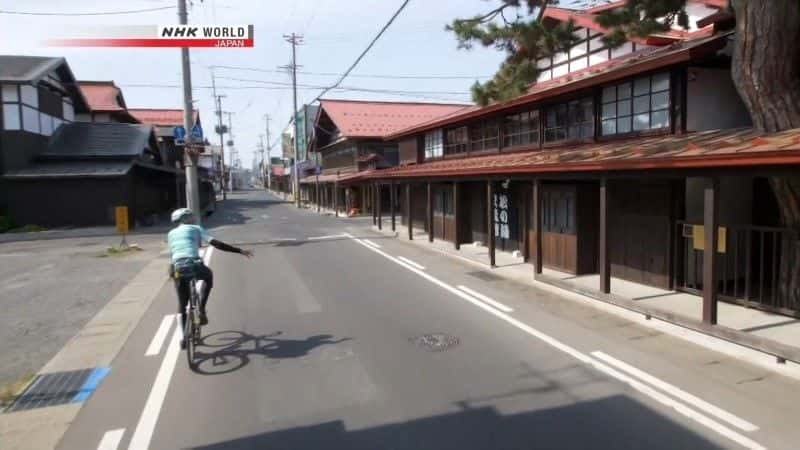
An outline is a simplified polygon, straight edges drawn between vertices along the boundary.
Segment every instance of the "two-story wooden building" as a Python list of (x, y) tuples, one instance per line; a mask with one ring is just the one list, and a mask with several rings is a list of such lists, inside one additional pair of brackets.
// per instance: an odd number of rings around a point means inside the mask
[(594, 22), (597, 11), (623, 5), (624, 1), (585, 11), (548, 7), (544, 15), (546, 22), (575, 21), (581, 41), (567, 52), (537, 62), (543, 73), (526, 94), (506, 103), (470, 108), (389, 135), (399, 146), (399, 166), (366, 174), (364, 178), (399, 196), (403, 221), (426, 230), (430, 238), (450, 241), (456, 246), (479, 241), (488, 247), (490, 263), (495, 265), (495, 251), (520, 251), (533, 266), (534, 277), (550, 282), (542, 268), (573, 275), (599, 274), (598, 294), (612, 293), (611, 276), (647, 285), (702, 294), (703, 323), (716, 324), (717, 298), (796, 316), (800, 315), (800, 297), (781, 286), (800, 263), (789, 249), (797, 245), (798, 231), (783, 228), (771, 180), (800, 170), (800, 129), (766, 136), (751, 130), (751, 119), (731, 79), (732, 15), (719, 13), (727, 1), (689, 1), (690, 29), (672, 31), (630, 42), (617, 49), (606, 48), (601, 38), (606, 31)]
[[(464, 109), (466, 105), (423, 103), (411, 103), (339, 100), (322, 100), (314, 124), (314, 132), (310, 150), (319, 154), (322, 169), (319, 174), (309, 175), (300, 180), (302, 197), (315, 203), (337, 211), (361, 213), (372, 210), (371, 184), (358, 182), (364, 176), (374, 171), (396, 166), (399, 162), (399, 152), (397, 143), (383, 139), (392, 133)], [(338, 185), (347, 182), (347, 189)], [(388, 206), (388, 195), (383, 200)]]

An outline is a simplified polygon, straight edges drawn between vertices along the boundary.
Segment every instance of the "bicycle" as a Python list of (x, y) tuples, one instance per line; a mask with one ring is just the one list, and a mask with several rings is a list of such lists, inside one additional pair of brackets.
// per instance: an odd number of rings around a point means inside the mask
[(200, 344), (201, 336), (200, 307), (200, 293), (197, 285), (198, 281), (195, 270), (197, 262), (177, 264), (175, 266), (174, 276), (187, 281), (189, 289), (189, 300), (186, 305), (185, 315), (186, 319), (183, 332), (183, 336), (188, 362), (190, 369), (194, 368), (194, 361), (196, 354), (196, 346)]

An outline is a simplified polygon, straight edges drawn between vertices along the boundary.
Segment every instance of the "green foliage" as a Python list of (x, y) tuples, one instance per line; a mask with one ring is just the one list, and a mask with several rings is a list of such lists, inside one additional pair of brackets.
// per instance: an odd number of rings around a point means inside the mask
[(15, 226), (14, 222), (10, 216), (0, 216), (0, 233), (3, 233), (8, 231), (14, 228)]
[[(540, 71), (536, 68), (536, 60), (567, 50), (578, 41), (573, 32), (577, 29), (572, 21), (555, 25), (543, 23), (542, 19), (544, 10), (548, 5), (556, 5), (558, 0), (500, 0), (500, 4), (485, 14), (466, 19), (457, 19), (445, 28), (453, 32), (457, 39), (459, 48), (470, 49), (477, 43), (485, 47), (492, 47), (508, 55), (492, 79), (484, 83), (476, 81), (471, 90), (474, 101), (483, 107), (491, 102), (505, 102), (523, 94), (537, 80)], [(642, 37), (667, 30), (674, 24), (688, 27), (688, 16), (685, 10), (686, 0), (629, 0), (624, 7), (603, 13), (598, 16), (598, 24), (613, 30), (604, 40), (610, 45), (617, 46), (634, 37)]]

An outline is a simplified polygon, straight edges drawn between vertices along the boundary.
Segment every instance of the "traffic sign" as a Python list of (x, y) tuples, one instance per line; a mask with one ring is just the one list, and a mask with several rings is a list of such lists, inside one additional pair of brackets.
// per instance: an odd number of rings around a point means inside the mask
[(173, 134), (174, 140), (176, 145), (184, 145), (185, 143), (186, 131), (184, 127), (182, 126), (177, 126), (173, 128)]
[(195, 124), (192, 128), (191, 132), (191, 136), (193, 140), (202, 142), (203, 138), (203, 132), (201, 127), (200, 124)]

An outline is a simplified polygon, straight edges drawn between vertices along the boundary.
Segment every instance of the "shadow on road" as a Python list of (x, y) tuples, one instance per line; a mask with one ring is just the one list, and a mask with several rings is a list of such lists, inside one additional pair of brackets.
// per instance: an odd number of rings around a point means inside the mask
[(463, 450), (480, 449), (664, 449), (722, 449), (694, 430), (675, 421), (668, 416), (627, 395), (614, 395), (602, 398), (557, 404), (542, 404), (532, 410), (518, 412), (504, 412), (494, 406), (483, 406), (437, 415), (431, 415), (400, 422), (391, 422), (368, 427), (353, 427), (337, 419), (241, 437), (192, 448), (200, 450), (269, 449), (273, 450), (338, 449), (390, 449), (394, 450), (409, 449)]
[(206, 375), (217, 375), (233, 372), (247, 365), (252, 357), (257, 356), (272, 359), (302, 358), (316, 348), (327, 345), (332, 345), (351, 340), (351, 338), (334, 339), (331, 335), (323, 334), (312, 336), (305, 339), (297, 339), (277, 338), (283, 333), (279, 331), (270, 334), (257, 336), (239, 331), (228, 330), (211, 334), (203, 337), (197, 350), (195, 356), (194, 372)]

